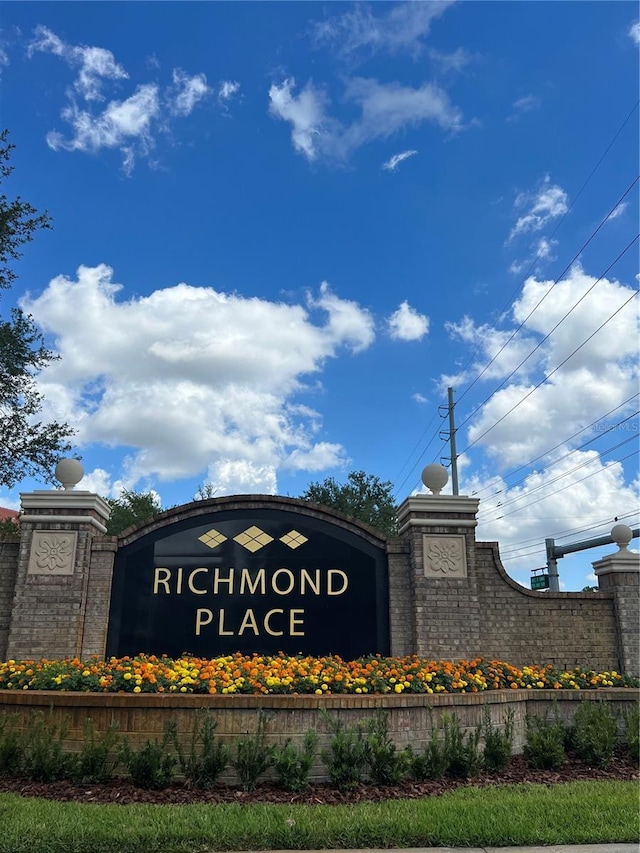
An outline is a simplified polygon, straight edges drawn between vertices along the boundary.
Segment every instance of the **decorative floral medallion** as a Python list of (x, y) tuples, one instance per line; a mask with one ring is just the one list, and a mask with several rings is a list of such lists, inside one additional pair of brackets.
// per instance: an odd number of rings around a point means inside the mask
[(74, 571), (75, 555), (77, 539), (77, 533), (64, 531), (34, 531), (28, 570), (28, 574), (47, 575), (72, 575)]
[(432, 577), (467, 577), (465, 539), (464, 535), (450, 535), (446, 536), (424, 535), (423, 542), (424, 575)]

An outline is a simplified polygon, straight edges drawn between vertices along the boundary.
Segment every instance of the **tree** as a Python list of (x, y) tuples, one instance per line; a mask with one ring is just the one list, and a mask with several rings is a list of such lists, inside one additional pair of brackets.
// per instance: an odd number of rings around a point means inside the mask
[(392, 494), (393, 484), (389, 481), (382, 482), (377, 476), (367, 474), (363, 471), (353, 471), (348, 475), (346, 484), (339, 485), (334, 478), (327, 478), (321, 483), (311, 483), (300, 498), (330, 507), (367, 524), (375, 528), (386, 536), (392, 537), (397, 535), (396, 506)]
[[(40, 477), (49, 482), (54, 480), (53, 471), (58, 460), (72, 449), (67, 439), (75, 432), (68, 424), (55, 421), (45, 422), (39, 419), (43, 399), (36, 386), (36, 375), (57, 357), (44, 346), (44, 340), (33, 319), (18, 308), (12, 308), (9, 319), (0, 318), (0, 485), (9, 488), (28, 476)], [(0, 291), (9, 289), (17, 277), (10, 264), (22, 257), (21, 246), (30, 242), (37, 231), (51, 228), (48, 212), (39, 214), (33, 206), (18, 197), (10, 201), (3, 192), (0, 196)], [(10, 153), (14, 146), (8, 143), (8, 131), (0, 132), (0, 181), (6, 180), (14, 170), (9, 164)]]
[(109, 498), (105, 499), (111, 508), (111, 514), (107, 524), (107, 535), (118, 535), (126, 529), (153, 517), (162, 511), (158, 496), (154, 493), (138, 493), (134, 491), (123, 490), (120, 497), (116, 499)]

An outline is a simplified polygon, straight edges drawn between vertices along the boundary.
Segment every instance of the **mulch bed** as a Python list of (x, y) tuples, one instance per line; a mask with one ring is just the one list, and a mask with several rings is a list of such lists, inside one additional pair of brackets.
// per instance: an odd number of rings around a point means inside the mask
[(509, 784), (556, 784), (579, 780), (640, 780), (640, 770), (628, 755), (620, 754), (608, 768), (591, 768), (571, 755), (560, 771), (536, 770), (529, 768), (522, 756), (514, 756), (507, 769), (498, 773), (484, 773), (470, 780), (445, 779), (423, 782), (406, 781), (392, 788), (363, 783), (350, 793), (341, 793), (327, 783), (316, 783), (300, 793), (287, 792), (273, 783), (262, 783), (252, 792), (244, 792), (233, 786), (217, 785), (210, 791), (195, 790), (182, 782), (160, 791), (151, 791), (138, 788), (120, 779), (97, 785), (79, 785), (64, 781), (49, 783), (39, 783), (22, 779), (0, 779), (0, 792), (12, 792), (27, 797), (39, 797), (53, 800), (89, 803), (140, 803), (163, 804), (220, 803), (326, 804), (331, 805), (381, 801), (393, 799), (417, 799), (439, 795), (462, 786), (476, 787)]

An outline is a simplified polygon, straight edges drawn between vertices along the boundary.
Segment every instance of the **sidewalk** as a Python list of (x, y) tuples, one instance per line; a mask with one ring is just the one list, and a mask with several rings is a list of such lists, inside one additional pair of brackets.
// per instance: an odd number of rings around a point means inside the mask
[[(606, 844), (548, 845), (525, 846), (489, 847), (458, 848), (444, 847), (404, 848), (400, 850), (392, 850), (388, 849), (382, 850), (367, 849), (359, 850), (351, 849), (348, 853), (639, 853), (640, 845), (633, 843), (610, 843)], [(323, 851), (306, 851), (306, 853), (331, 853), (324, 849)], [(269, 853), (291, 853), (291, 851), (269, 851)]]

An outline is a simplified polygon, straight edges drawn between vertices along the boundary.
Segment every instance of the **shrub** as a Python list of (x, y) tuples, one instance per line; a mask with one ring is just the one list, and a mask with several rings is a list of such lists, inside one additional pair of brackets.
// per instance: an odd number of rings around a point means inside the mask
[(448, 770), (449, 762), (444, 743), (440, 736), (440, 732), (433, 724), (433, 714), (432, 709), (428, 708), (431, 719), (431, 725), (430, 740), (421, 753), (414, 753), (411, 747), (407, 747), (410, 763), (410, 771), (413, 778), (418, 781), (430, 780), (442, 778)]
[(24, 770), (30, 779), (40, 782), (50, 782), (58, 780), (72, 774), (75, 760), (75, 756), (66, 755), (63, 751), (63, 744), (68, 732), (68, 719), (64, 718), (60, 724), (55, 723), (51, 714), (47, 717), (41, 712), (36, 712), (30, 720), (24, 736)]
[(112, 778), (119, 761), (119, 756), (115, 748), (119, 741), (116, 722), (112, 722), (106, 731), (102, 734), (97, 733), (91, 718), (87, 718), (84, 729), (83, 745), (77, 757), (73, 756), (76, 762), (72, 772), (75, 780), (79, 782), (95, 783), (104, 782)]
[(623, 713), (623, 718), (625, 722), (624, 742), (632, 757), (636, 762), (640, 762), (640, 706), (636, 704), (633, 708)]
[(296, 747), (289, 738), (284, 744), (275, 746), (273, 752), (273, 764), (281, 785), (288, 791), (300, 791), (308, 785), (308, 778), (314, 759), (318, 738), (316, 732), (310, 729), (306, 732), (303, 742), (302, 748)]
[(388, 734), (388, 715), (383, 709), (379, 709), (373, 719), (369, 721), (366, 748), (367, 761), (371, 781), (379, 785), (397, 785), (405, 776), (408, 770), (409, 757), (406, 752), (398, 752), (395, 744)]
[(272, 748), (266, 744), (265, 728), (267, 716), (261, 709), (258, 713), (257, 731), (252, 735), (247, 732), (246, 736), (236, 739), (236, 751), (231, 763), (238, 774), (243, 790), (248, 792), (255, 789), (258, 779), (268, 768), (272, 762)]
[(224, 743), (215, 737), (215, 731), (217, 727), (217, 721), (207, 709), (200, 709), (195, 712), (190, 748), (188, 756), (184, 757), (178, 744), (178, 756), (182, 772), (187, 780), (193, 787), (207, 790), (213, 787), (220, 773), (224, 772), (229, 760), (229, 749)]
[(582, 700), (574, 716), (573, 733), (573, 738), (576, 750), (581, 759), (590, 764), (600, 767), (607, 767), (613, 759), (617, 742), (617, 722), (608, 703), (599, 701), (595, 702)]
[(490, 708), (485, 705), (483, 721), (484, 744), (483, 757), (486, 768), (493, 771), (503, 770), (508, 764), (512, 754), (514, 721), (514, 713), (512, 708), (507, 709), (504, 716), (504, 731), (494, 728), (491, 722)]
[(448, 763), (447, 774), (454, 777), (463, 778), (478, 775), (482, 766), (482, 756), (480, 752), (479, 745), (481, 734), (481, 725), (472, 732), (468, 732), (466, 736), (462, 734), (457, 716), (453, 715), (443, 714), (444, 738), (444, 748)]
[(523, 750), (525, 758), (530, 766), (537, 769), (557, 769), (562, 766), (566, 758), (565, 747), (565, 730), (558, 718), (556, 710), (556, 717), (554, 723), (549, 723), (547, 715), (543, 717), (536, 715), (527, 716), (526, 721), (525, 745)]
[(367, 742), (364, 736), (362, 725), (346, 728), (340, 719), (331, 719), (329, 715), (325, 714), (332, 736), (328, 750), (322, 750), (322, 760), (326, 767), (331, 782), (342, 792), (353, 790), (361, 783), (363, 773), (367, 765), (368, 756), (367, 751)]
[(22, 740), (17, 730), (18, 714), (0, 713), (0, 777), (5, 776), (17, 776), (23, 764), (24, 756), (24, 752)]
[(123, 742), (120, 752), (123, 762), (134, 785), (143, 789), (158, 790), (168, 787), (172, 783), (176, 758), (175, 753), (170, 751), (170, 747), (176, 745), (176, 725), (174, 721), (170, 721), (160, 742), (148, 740), (139, 750), (132, 750), (127, 740)]

